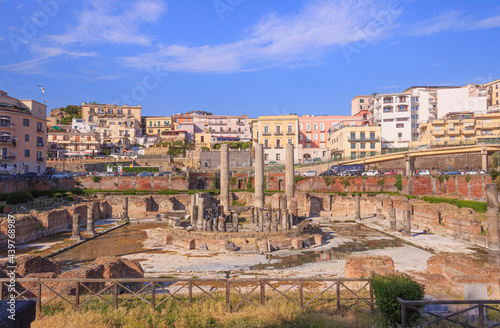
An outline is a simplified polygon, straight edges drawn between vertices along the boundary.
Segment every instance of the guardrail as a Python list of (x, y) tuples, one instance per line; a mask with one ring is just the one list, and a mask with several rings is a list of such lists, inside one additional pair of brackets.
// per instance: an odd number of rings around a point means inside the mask
[[(450, 322), (465, 327), (477, 327), (481, 328), (488, 327), (499, 327), (500, 323), (486, 323), (487, 319), (487, 309), (496, 312), (500, 312), (499, 308), (492, 307), (491, 305), (500, 305), (500, 300), (434, 300), (412, 301), (405, 301), (398, 297), (397, 300), (401, 305), (401, 328), (407, 328), (407, 318), (408, 310), (413, 310), (433, 317), (433, 320), (424, 322), (414, 327), (424, 327), (439, 323)], [(465, 305), (469, 307), (441, 315), (427, 311), (421, 308), (426, 305)], [(471, 325), (471, 322), (466, 321), (469, 318), (453, 318), (467, 313), (474, 310), (477, 314), (473, 313), (475, 318), (474, 323), (477, 325)]]
[[(259, 305), (264, 306), (272, 303), (281, 298), (304, 308), (321, 304), (335, 304), (337, 310), (354, 306), (365, 306), (372, 310), (374, 309), (374, 299), (370, 279), (328, 278), (274, 278), (252, 279), (177, 279), (173, 278), (69, 279), (20, 278), (16, 280), (15, 300), (36, 300), (37, 310), (39, 314), (43, 307), (55, 300), (68, 304), (75, 309), (79, 309), (91, 301), (103, 302), (115, 308), (126, 305), (130, 301), (144, 302), (155, 310), (168, 301), (177, 302), (190, 306), (201, 304), (207, 300), (211, 300), (217, 303), (225, 303), (226, 309), (230, 312), (238, 310), (244, 305)], [(11, 279), (2, 278), (0, 282), (0, 301), (10, 296), (7, 293)], [(324, 286), (317, 286), (322, 282)]]

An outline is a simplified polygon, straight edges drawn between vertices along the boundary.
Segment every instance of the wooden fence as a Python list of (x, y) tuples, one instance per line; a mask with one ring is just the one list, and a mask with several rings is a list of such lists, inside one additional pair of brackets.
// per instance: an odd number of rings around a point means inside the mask
[[(159, 278), (121, 279), (57, 279), (35, 278), (18, 278), (16, 282), (15, 298), (19, 300), (33, 299), (37, 301), (37, 310), (39, 314), (43, 307), (56, 300), (68, 304), (75, 309), (79, 309), (86, 304), (92, 301), (102, 301), (110, 306), (117, 308), (133, 300), (146, 303), (153, 309), (157, 309), (168, 301), (178, 302), (188, 306), (197, 305), (209, 300), (225, 304), (227, 310), (231, 312), (239, 309), (244, 305), (264, 306), (272, 303), (281, 298), (295, 304), (301, 308), (305, 308), (320, 304), (329, 304), (338, 310), (353, 306), (362, 306), (374, 310), (374, 302), (370, 279), (328, 278), (239, 279), (181, 279)], [(1, 294), (0, 299), (8, 298), (8, 287), (10, 279), (0, 279)]]
[[(500, 322), (488, 322), (487, 310), (499, 313), (500, 309), (492, 306), (495, 305), (500, 305), (500, 300), (434, 300), (412, 301), (406, 301), (399, 298), (397, 299), (401, 306), (401, 328), (405, 328), (409, 327), (407, 323), (408, 310), (416, 311), (426, 315), (423, 322), (414, 327), (425, 327), (437, 324), (450, 323), (454, 326), (477, 328), (481, 328), (500, 327)], [(462, 306), (462, 308), (457, 310), (451, 311), (447, 313), (438, 314), (434, 312), (426, 311), (424, 305), (449, 305)]]

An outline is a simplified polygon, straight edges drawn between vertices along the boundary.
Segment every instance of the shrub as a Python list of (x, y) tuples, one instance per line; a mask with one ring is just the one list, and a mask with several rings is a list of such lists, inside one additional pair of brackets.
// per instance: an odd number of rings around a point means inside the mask
[(54, 193), (53, 196), (55, 198), (60, 198), (64, 195), (61, 193)]
[(385, 177), (380, 177), (378, 181), (377, 182), (378, 185), (382, 187), (383, 185), (384, 187), (385, 181)]
[(494, 180), (500, 175), (500, 171), (498, 171), (494, 168), (492, 168), (490, 172), (490, 177)]
[(123, 195), (135, 195), (136, 193), (136, 189), (129, 189), (131, 190), (127, 190), (123, 191)]
[(331, 178), (326, 176), (323, 176), (323, 178), (327, 187), (328, 187), (332, 184), (335, 184), (335, 178)]
[(486, 213), (487, 211), (487, 204), (484, 202), (470, 201), (468, 200), (452, 199), (436, 197), (423, 196), (420, 199), (427, 202), (435, 204), (438, 203), (446, 203), (450, 204), (455, 205), (460, 208), (470, 208), (474, 210), (475, 212), (480, 213)]
[(246, 187), (248, 189), (252, 189), (252, 186), (254, 185), (252, 185), (254, 177), (248, 177)]
[(402, 191), (402, 175), (400, 174), (399, 173), (396, 177), (396, 181), (394, 185), (399, 191)]
[(295, 184), (305, 179), (306, 178), (300, 175), (295, 175), (294, 178), (294, 182)]
[(471, 175), (467, 174), (466, 176), (465, 174), (465, 179), (468, 184), (471, 179)]
[(438, 178), (440, 184), (442, 184), (444, 180), (444, 176), (443, 175), (439, 175)]
[(245, 203), (243, 202), (238, 202), (238, 200), (233, 200), (231, 206), (245, 206)]
[(92, 177), (92, 181), (96, 183), (98, 183), (101, 179), (101, 177), (96, 175), (93, 175)]
[(0, 205), (0, 213), (3, 213), (4, 207), (7, 205)]
[(8, 204), (19, 204), (24, 203), (35, 200), (33, 196), (30, 192), (26, 191), (19, 191), (17, 192), (10, 193), (6, 200), (7, 205)]
[(176, 190), (161, 190), (157, 192), (157, 194), (162, 195), (177, 195), (179, 192)]
[[(392, 324), (401, 323), (401, 307), (397, 300), (398, 297), (404, 300), (422, 300), (425, 295), (424, 287), (412, 279), (408, 275), (394, 274), (389, 275), (375, 275), (371, 282), (376, 301), (377, 308), (385, 319)], [(411, 309), (407, 309), (407, 324), (412, 325), (417, 321), (420, 316), (419, 312)]]
[(349, 188), (347, 187), (350, 186), (350, 182), (348, 178), (346, 178), (348, 177), (344, 178), (343, 182), (342, 182), (345, 188)]
[(66, 196), (67, 201), (72, 202), (73, 200), (73, 196)]

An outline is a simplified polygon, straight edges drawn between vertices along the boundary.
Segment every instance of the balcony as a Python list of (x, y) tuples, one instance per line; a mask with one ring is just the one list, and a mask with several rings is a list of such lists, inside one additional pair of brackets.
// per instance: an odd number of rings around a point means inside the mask
[(45, 146), (45, 142), (41, 142), (43, 143), (37, 143), (36, 146), (39, 147), (44, 147)]
[(3, 156), (0, 156), (0, 160), (6, 160), (10, 161), (11, 160), (15, 160), (16, 158), (16, 156), (14, 155), (7, 155)]
[(454, 128), (456, 129), (449, 129), (448, 131), (448, 135), (459, 135), (461, 134), (461, 130), (458, 128)]
[(37, 160), (37, 162), (43, 162), (44, 160), (44, 158), (40, 157), (38, 157)]
[(431, 133), (433, 136), (443, 136), (445, 135), (445, 131), (443, 130), (432, 130)]
[(495, 129), (499, 128), (499, 123), (485, 123), (477, 122), (476, 124), (476, 128), (479, 129)]
[(393, 103), (393, 99), (391, 98), (384, 98), (383, 101), (384, 104)]
[(464, 129), (464, 127), (461, 131), (463, 135), (475, 135), (476, 131), (475, 129)]
[(10, 137), (8, 138), (0, 138), (0, 144), (5, 145), (13, 145), (11, 146), (16, 147), (16, 142), (15, 140), (11, 140)]
[(380, 142), (380, 138), (348, 138), (348, 141), (351, 142)]
[(44, 130), (42, 129), (38, 129), (37, 127), (37, 133), (44, 133)]

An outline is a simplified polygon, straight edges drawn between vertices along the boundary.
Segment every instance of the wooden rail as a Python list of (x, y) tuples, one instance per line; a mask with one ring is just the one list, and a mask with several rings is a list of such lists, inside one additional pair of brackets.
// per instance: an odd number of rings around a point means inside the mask
[[(225, 303), (227, 310), (231, 312), (240, 309), (244, 305), (264, 306), (272, 303), (281, 298), (295, 304), (301, 308), (307, 308), (319, 303), (332, 305), (338, 310), (355, 305), (368, 307), (370, 311), (374, 309), (374, 301), (370, 279), (328, 278), (221, 279), (130, 278), (114, 279), (59, 279), (37, 278), (18, 278), (16, 284), (15, 299), (36, 299), (38, 313), (45, 306), (55, 300), (68, 304), (76, 310), (81, 308), (91, 301), (101, 301), (115, 308), (134, 300), (148, 304), (153, 309), (157, 309), (168, 301), (178, 302), (187, 306), (192, 306), (200, 304), (208, 300)], [(3, 278), (0, 282), (0, 300), (6, 299), (10, 279)]]
[[(500, 312), (500, 309), (490, 306), (493, 305), (500, 305), (500, 300), (433, 300), (411, 301), (407, 301), (397, 298), (398, 301), (401, 305), (401, 328), (408, 328), (407, 319), (408, 310), (413, 310), (431, 316), (430, 320), (414, 327), (423, 327), (430, 326), (437, 323), (442, 323), (446, 321), (463, 327), (480, 328), (500, 327), (500, 323), (491, 323), (489, 324), (485, 322), (486, 312), (488, 310)], [(427, 311), (422, 308), (426, 305), (464, 305), (469, 306), (464, 309), (441, 315)], [(472, 325), (471, 322), (464, 322), (459, 319), (454, 317), (477, 309), (477, 316), (476, 325)]]

